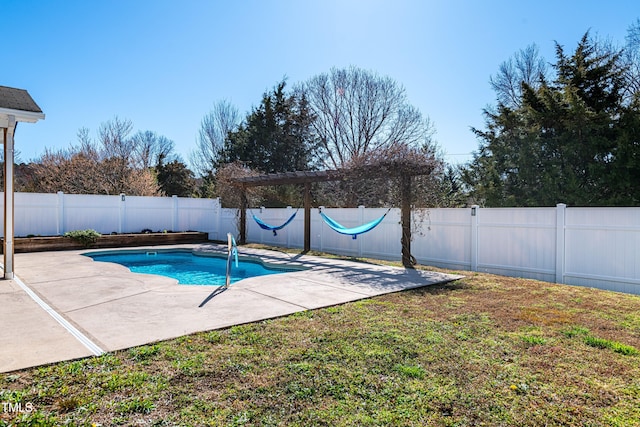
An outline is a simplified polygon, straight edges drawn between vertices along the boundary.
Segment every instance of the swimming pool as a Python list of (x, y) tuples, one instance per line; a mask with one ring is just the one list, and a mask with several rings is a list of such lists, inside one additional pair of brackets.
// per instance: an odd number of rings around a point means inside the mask
[[(121, 264), (134, 273), (142, 273), (166, 276), (178, 280), (178, 284), (189, 285), (206, 285), (221, 286), (225, 284), (226, 274), (226, 258), (208, 255), (199, 255), (190, 251), (121, 251), (115, 252), (87, 253), (83, 254), (99, 262), (109, 262)], [(238, 268), (234, 263), (231, 269), (231, 283), (251, 277), (283, 273), (300, 270), (300, 268), (292, 267), (267, 266), (259, 261), (241, 259), (238, 263)]]

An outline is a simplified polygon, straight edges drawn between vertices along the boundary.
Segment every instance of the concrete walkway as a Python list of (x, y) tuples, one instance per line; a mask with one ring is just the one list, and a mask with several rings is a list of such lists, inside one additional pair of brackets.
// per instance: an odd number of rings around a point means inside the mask
[[(15, 254), (17, 280), (0, 282), (0, 372), (8, 372), (34, 366), (85, 357), (194, 333), (277, 317), (305, 310), (329, 306), (402, 290), (455, 280), (461, 277), (439, 273), (404, 269), (270, 251), (240, 248), (240, 255), (258, 256), (262, 261), (276, 263), (295, 263), (310, 269), (302, 271), (250, 278), (238, 282), (222, 293), (218, 287), (178, 285), (175, 280), (159, 276), (132, 273), (126, 268), (117, 264), (98, 262), (80, 254), (91, 251), (70, 251)], [(223, 253), (224, 247), (213, 244), (200, 245), (183, 245), (170, 247)], [(140, 248), (147, 250), (167, 250), (168, 246)], [(37, 304), (28, 292), (41, 301)]]

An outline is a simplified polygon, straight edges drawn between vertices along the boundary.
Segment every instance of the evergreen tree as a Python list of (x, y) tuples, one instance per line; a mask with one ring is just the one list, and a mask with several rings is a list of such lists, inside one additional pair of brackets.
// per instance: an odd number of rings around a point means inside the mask
[(161, 191), (167, 196), (191, 197), (195, 191), (195, 181), (193, 172), (182, 162), (178, 160), (174, 160), (168, 163), (164, 164), (164, 156), (160, 155), (156, 169), (157, 180)]
[(536, 89), (522, 81), (522, 99), (518, 107), (508, 107), (500, 103), (495, 111), (485, 110), (487, 130), (473, 130), (481, 141), (481, 148), (463, 174), (464, 181), (472, 187), (474, 197), (489, 206), (552, 206), (560, 202), (572, 205), (615, 205), (637, 203), (638, 197), (631, 181), (639, 152), (637, 127), (639, 111), (637, 105), (625, 106), (624, 95), (624, 68), (620, 51), (598, 49), (587, 33), (583, 36), (573, 54), (566, 55), (562, 46), (556, 45), (555, 79), (552, 83), (543, 78)]
[(261, 104), (250, 113), (243, 124), (239, 126), (238, 130), (229, 134), (222, 155), (222, 163), (240, 161), (248, 167), (266, 173), (273, 173), (297, 170), (305, 170), (311, 168), (311, 157), (313, 146), (313, 139), (310, 129), (312, 118), (305, 96), (289, 95), (285, 93), (285, 81), (281, 81), (270, 93), (264, 93)]

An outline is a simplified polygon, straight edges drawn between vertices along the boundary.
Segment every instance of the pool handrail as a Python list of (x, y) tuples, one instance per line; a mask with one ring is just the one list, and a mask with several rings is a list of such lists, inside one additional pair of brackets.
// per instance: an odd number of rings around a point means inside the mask
[(232, 257), (236, 257), (235, 258), (236, 269), (238, 266), (238, 254), (236, 242), (234, 238), (231, 233), (227, 233), (227, 247), (228, 251), (226, 271), (226, 278), (224, 287), (225, 289), (229, 287), (231, 278)]

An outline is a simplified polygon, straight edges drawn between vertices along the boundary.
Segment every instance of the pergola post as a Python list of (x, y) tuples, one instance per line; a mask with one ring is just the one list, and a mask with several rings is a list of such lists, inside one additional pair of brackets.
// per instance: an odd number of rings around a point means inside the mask
[(246, 212), (248, 204), (247, 200), (246, 189), (246, 185), (242, 184), (241, 199), (240, 218), (239, 231), (240, 235), (238, 244), (246, 244), (247, 236), (247, 223)]
[(310, 252), (311, 228), (311, 194), (310, 196), (311, 183), (307, 181), (304, 185), (304, 252)]
[(3, 130), (4, 158), (4, 242), (3, 247), (4, 279), (14, 279), (14, 248), (13, 244), (14, 236), (14, 190), (13, 186), (14, 168), (14, 138), (16, 123), (15, 116), (9, 114), (7, 122), (7, 126)]
[(402, 234), (401, 238), (402, 254), (402, 263), (405, 268), (413, 268), (415, 263), (411, 253), (411, 176), (407, 174), (400, 175), (401, 185), (401, 222)]

